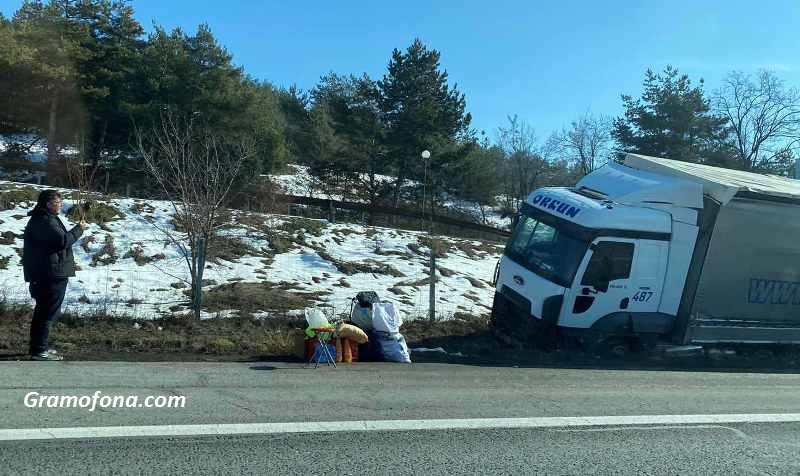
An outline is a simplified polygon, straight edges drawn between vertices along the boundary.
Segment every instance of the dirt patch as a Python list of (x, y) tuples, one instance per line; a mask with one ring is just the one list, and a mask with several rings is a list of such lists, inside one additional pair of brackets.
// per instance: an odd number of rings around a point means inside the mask
[(468, 280), (472, 286), (481, 289), (485, 288), (486, 286), (483, 282), (473, 277), (469, 276), (464, 276), (464, 278)]
[(272, 232), (267, 234), (267, 238), (269, 245), (270, 249), (274, 251), (275, 254), (280, 254), (285, 253), (289, 251), (295, 247), (292, 241), (280, 236), (276, 233)]
[(396, 277), (405, 277), (405, 274), (388, 264), (379, 262), (372, 259), (368, 259), (363, 262), (351, 262), (338, 259), (334, 257), (322, 248), (317, 247), (313, 247), (319, 256), (327, 261), (331, 262), (339, 271), (347, 275), (353, 275), (359, 273), (371, 273), (384, 275), (388, 275)]
[(423, 256), (427, 255), (427, 253), (422, 252), (420, 245), (416, 243), (409, 243), (408, 245), (407, 243), (407, 248), (411, 250), (414, 254), (418, 255)]
[[(416, 287), (425, 286), (429, 285), (431, 281), (429, 276), (428, 277), (415, 281), (404, 281), (396, 284), (397, 287)], [(435, 281), (439, 282), (438, 276)]]
[(443, 277), (451, 277), (457, 274), (455, 271), (437, 265), (436, 268)]
[(143, 266), (152, 262), (165, 259), (166, 257), (163, 253), (159, 253), (151, 256), (147, 256), (141, 246), (135, 245), (123, 256), (123, 259), (133, 258), (135, 262), (138, 266)]
[(259, 215), (248, 212), (240, 212), (236, 218), (237, 223), (241, 225), (246, 226), (253, 229), (261, 231), (266, 231), (268, 227), (267, 219), (263, 215)]
[(502, 253), (504, 247), (495, 243), (487, 242), (470, 241), (462, 240), (457, 240), (452, 242), (452, 246), (463, 253), (471, 259), (483, 258), (490, 254), (495, 255)]
[(94, 200), (88, 200), (82, 204), (82, 207), (78, 205), (73, 206), (67, 211), (66, 216), (75, 223), (83, 218), (88, 222), (102, 225), (112, 221), (124, 218), (125, 214), (113, 206), (107, 203)]
[(307, 233), (317, 237), (321, 236), (327, 226), (327, 222), (320, 220), (316, 220), (301, 218), (293, 218), (286, 221), (277, 227), (279, 229), (286, 232), (291, 235), (298, 233), (298, 232)]
[[(434, 251), (436, 258), (446, 258), (452, 246), (451, 243), (440, 238), (432, 238), (428, 236), (418, 236), (418, 241), (421, 245), (425, 246)], [(429, 253), (417, 253), (426, 255)]]
[(313, 301), (308, 294), (302, 293), (290, 292), (283, 286), (265, 282), (255, 283), (234, 282), (218, 286), (204, 292), (204, 306), (208, 312), (216, 312), (226, 310), (237, 310), (241, 313), (249, 313), (261, 311), (285, 313), (291, 310), (302, 309), (311, 305)]
[(151, 214), (155, 212), (156, 208), (146, 202), (135, 202), (131, 207), (131, 211), (140, 215), (145, 214)]
[(26, 204), (31, 208), (36, 204), (40, 192), (38, 189), (31, 187), (16, 187), (14, 188), (9, 188), (4, 190), (0, 190), (0, 210), (11, 210), (19, 205)]
[(13, 245), (17, 238), (21, 238), (22, 236), (16, 234), (10, 231), (6, 231), (1, 233), (0, 234), (0, 245)]
[(398, 256), (406, 258), (410, 258), (411, 256), (409, 253), (401, 251), (395, 250), (374, 250), (373, 252), (378, 255), (385, 256)]
[(90, 249), (90, 245), (96, 242), (96, 237), (93, 235), (91, 235), (86, 237), (82, 240), (80, 245), (84, 252), (88, 254), (92, 253), (91, 252)]
[(223, 235), (215, 236), (208, 247), (207, 252), (207, 260), (217, 262), (220, 260), (234, 262), (245, 256), (258, 256), (264, 254), (238, 237), (234, 237)]
[(10, 256), (0, 256), (0, 270), (4, 270), (8, 269), (8, 265), (10, 260)]
[(113, 236), (109, 234), (105, 236), (102, 248), (96, 253), (92, 257), (90, 265), (94, 267), (98, 265), (109, 265), (117, 262), (117, 258)]

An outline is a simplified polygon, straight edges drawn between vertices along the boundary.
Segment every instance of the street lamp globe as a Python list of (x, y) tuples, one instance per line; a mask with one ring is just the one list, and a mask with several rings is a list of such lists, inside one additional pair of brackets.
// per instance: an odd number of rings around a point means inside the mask
[(430, 151), (426, 150), (423, 150), (421, 154), (421, 157), (424, 159), (429, 159), (431, 155)]

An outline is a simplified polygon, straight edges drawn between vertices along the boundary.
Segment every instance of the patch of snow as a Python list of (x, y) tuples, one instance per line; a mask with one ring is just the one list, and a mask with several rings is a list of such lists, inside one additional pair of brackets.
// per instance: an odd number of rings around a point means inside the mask
[[(348, 314), (353, 296), (360, 291), (374, 290), (382, 300), (394, 302), (406, 319), (427, 316), (429, 300), (428, 286), (422, 282), (429, 274), (429, 257), (416, 254), (408, 248), (411, 243), (425, 249), (419, 242), (425, 233), (354, 225), (336, 224), (320, 221), (323, 226), (321, 237), (305, 233), (305, 242), (298, 242), (287, 252), (275, 254), (269, 248), (268, 237), (255, 227), (232, 223), (220, 233), (243, 240), (259, 253), (230, 261), (208, 262), (204, 277), (220, 285), (235, 281), (255, 283), (263, 282), (292, 284), (290, 291), (312, 296), (317, 305), (329, 308), (334, 315)], [(103, 200), (123, 213), (124, 217), (106, 224), (104, 228), (91, 224), (73, 249), (78, 270), (76, 277), (70, 280), (64, 306), (65, 311), (83, 314), (102, 312), (128, 317), (149, 318), (173, 312), (169, 309), (188, 304), (184, 291), (176, 286), (182, 281), (189, 281), (188, 267), (180, 249), (150, 223), (172, 231), (173, 208), (166, 201), (109, 198)], [(436, 264), (454, 272), (444, 276), (437, 271), (437, 312), (445, 318), (457, 312), (484, 314), (490, 310), (494, 293), (490, 282), (501, 251), (499, 246), (473, 257), (453, 247), (445, 258), (438, 259)], [(22, 247), (22, 236), (27, 220), (26, 214), (34, 204), (29, 202), (8, 210), (0, 210), (0, 233), (10, 231), (19, 236), (12, 244), (0, 245), (0, 257), (9, 257), (7, 269), (0, 271), (0, 293), (11, 302), (32, 303), (22, 276), (21, 261), (15, 249)], [(316, 250), (322, 250), (336, 261), (374, 266), (387, 265), (405, 275), (399, 276), (369, 272), (346, 274)], [(269, 224), (268, 229), (287, 240), (296, 239), (277, 227), (288, 218), (277, 215), (251, 214)], [(98, 253), (110, 259), (112, 255), (103, 250), (108, 236), (112, 238), (116, 260), (104, 265), (95, 258)], [(139, 265), (129, 252), (133, 249), (147, 257), (158, 257), (147, 264)], [(203, 313), (203, 317), (235, 315), (236, 309), (216, 313)], [(481, 242), (440, 237), (445, 241), (467, 245)], [(69, 229), (75, 225), (62, 214), (62, 220)], [(0, 181), (0, 190), (17, 185)], [(259, 312), (257, 318), (268, 318), (275, 313)], [(65, 192), (65, 211), (72, 204)], [(302, 310), (293, 310), (292, 315), (302, 316)], [(176, 312), (190, 313), (185, 307)]]

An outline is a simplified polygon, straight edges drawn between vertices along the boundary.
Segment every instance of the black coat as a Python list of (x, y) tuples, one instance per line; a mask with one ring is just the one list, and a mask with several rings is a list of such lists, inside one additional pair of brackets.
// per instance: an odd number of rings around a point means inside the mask
[(73, 244), (79, 239), (83, 232), (81, 226), (76, 226), (68, 231), (59, 218), (50, 212), (36, 210), (31, 216), (25, 229), (22, 261), (25, 281), (30, 282), (52, 281), (58, 279), (63, 279), (75, 276), (75, 264), (72, 249)]

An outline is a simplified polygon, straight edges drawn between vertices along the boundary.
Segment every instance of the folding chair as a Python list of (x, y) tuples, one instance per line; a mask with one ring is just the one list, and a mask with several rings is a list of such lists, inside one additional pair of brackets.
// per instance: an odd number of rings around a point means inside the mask
[(309, 367), (311, 363), (315, 364), (314, 369), (318, 368), (322, 356), (327, 358), (327, 364), (336, 368), (335, 358), (330, 351), (327, 342), (330, 338), (332, 334), (337, 329), (333, 328), (313, 328), (317, 342), (317, 349), (312, 354), (308, 363)]

